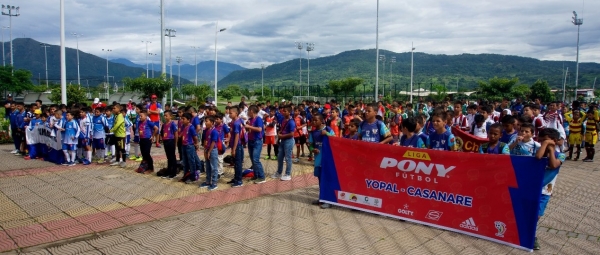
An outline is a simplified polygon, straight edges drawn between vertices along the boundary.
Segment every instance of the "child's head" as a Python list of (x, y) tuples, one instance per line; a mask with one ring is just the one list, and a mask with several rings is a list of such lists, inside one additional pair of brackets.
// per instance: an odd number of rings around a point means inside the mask
[(104, 110), (103, 108), (99, 107), (94, 110), (94, 115), (96, 116), (100, 116)]
[(338, 108), (335, 108), (331, 109), (331, 117), (334, 118), (338, 117), (339, 115), (339, 110)]
[(223, 122), (224, 114), (219, 112), (217, 112), (215, 116), (215, 124), (216, 126), (220, 126)]
[(548, 104), (548, 110), (551, 112), (555, 112), (557, 109), (557, 104), (556, 102), (552, 102)]
[(214, 125), (215, 121), (215, 117), (213, 116), (208, 116), (205, 118), (205, 122), (206, 128), (212, 128)]
[(591, 109), (587, 111), (587, 118), (590, 119), (595, 119), (594, 114), (595, 116), (594, 110)]
[(492, 108), (488, 105), (483, 105), (485, 106), (481, 106), (480, 110), (480, 114), (485, 117), (484, 118), (484, 119), (488, 119), (490, 114), (492, 113)]
[(168, 122), (172, 120), (172, 112), (170, 111), (165, 111), (164, 116), (166, 121)]
[(572, 112), (573, 119), (578, 120), (581, 116), (581, 112), (578, 110), (576, 110)]
[(251, 118), (255, 118), (253, 117), (257, 116), (258, 111), (258, 107), (255, 105), (251, 105), (250, 107), (249, 105), (248, 112), (248, 116)]
[(184, 125), (186, 125), (190, 124), (190, 121), (193, 117), (191, 113), (186, 113), (188, 112), (184, 113), (183, 113), (181, 117), (181, 120)]
[(432, 113), (431, 118), (434, 128), (438, 133), (442, 132), (445, 132), (445, 127), (447, 119), (447, 112), (441, 109), (437, 109)]
[(142, 122), (147, 120), (147, 112), (146, 110), (142, 110), (142, 112), (141, 110), (139, 114), (140, 118), (140, 122), (141, 120)]
[(114, 106), (107, 106), (105, 110), (105, 114), (108, 118), (109, 117), (112, 115), (112, 112), (114, 108)]
[(371, 122), (376, 119), (378, 106), (376, 105), (378, 104), (370, 104), (366, 106), (365, 117), (367, 121)]
[(514, 126), (516, 122), (515, 118), (514, 117), (510, 115), (505, 115), (501, 120), (502, 125), (504, 129), (507, 133), (510, 133), (514, 132)]
[(519, 135), (523, 137), (523, 141), (528, 142), (533, 136), (534, 128), (533, 124), (526, 122), (527, 123), (522, 123), (520, 126)]
[(321, 127), (324, 123), (324, 119), (323, 115), (319, 114), (317, 114), (312, 116), (311, 125), (316, 128), (321, 128)]
[(117, 105), (115, 105), (113, 106), (112, 113), (114, 113), (116, 115), (120, 113), (121, 107), (118, 103)]
[(42, 113), (40, 116), (40, 119), (43, 121), (41, 122), (46, 122), (48, 115), (46, 113)]
[(460, 101), (456, 101), (454, 104), (454, 111), (455, 115), (459, 116), (462, 112), (462, 102)]
[(484, 116), (482, 115), (475, 115), (474, 117), (474, 121), (477, 126), (480, 127), (484, 124), (485, 120)]
[(54, 112), (55, 118), (62, 118), (62, 110), (57, 110)]
[(539, 115), (541, 110), (540, 111), (540, 106), (537, 104), (530, 104), (529, 107), (530, 108), (532, 113), (533, 113), (533, 117), (535, 117)]
[(73, 119), (74, 114), (71, 112), (67, 112), (66, 115), (66, 119), (70, 121), (71, 120)]
[(417, 121), (414, 117), (410, 117), (408, 118), (402, 122), (402, 133), (406, 135), (410, 133), (414, 133), (417, 128)]
[[(502, 135), (502, 128), (501, 124), (497, 123), (495, 123), (491, 125), (488, 131), (488, 138), (490, 143), (497, 143)], [(482, 115), (477, 115), (480, 116)]]
[(446, 125), (451, 126), (453, 125), (453, 118), (455, 117), (455, 113), (452, 111), (448, 110), (447, 112), (446, 110)]
[(353, 134), (357, 132), (361, 122), (357, 119), (352, 119), (350, 122), (348, 127), (349, 133)]
[(467, 109), (467, 113), (472, 115), (476, 113), (477, 111), (477, 105), (472, 104), (468, 106)]
[(288, 118), (290, 115), (292, 111), (292, 107), (290, 105), (287, 105), (283, 106), (281, 110), (281, 114), (286, 118)]
[(238, 117), (239, 109), (237, 106), (231, 106), (230, 109), (229, 114), (230, 118), (235, 119)]
[(560, 139), (560, 134), (558, 131), (558, 130), (551, 128), (545, 128), (541, 130), (540, 131), (538, 135), (538, 142), (540, 142), (540, 143), (546, 140), (553, 140), (554, 142), (558, 142)]
[(269, 107), (269, 116), (271, 117), (275, 116), (276, 110), (277, 109), (273, 106)]

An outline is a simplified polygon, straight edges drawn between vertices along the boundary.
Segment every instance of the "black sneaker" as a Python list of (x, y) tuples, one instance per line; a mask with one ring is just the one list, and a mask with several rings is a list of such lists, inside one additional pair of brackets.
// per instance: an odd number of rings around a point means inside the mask
[(259, 178), (255, 176), (256, 177), (253, 177), (249, 180), (254, 181), (258, 179)]
[(535, 239), (533, 250), (540, 250), (541, 248), (541, 247), (538, 241), (537, 236)]
[(229, 181), (228, 180), (227, 184), (231, 184), (235, 183), (235, 180), (233, 179)]

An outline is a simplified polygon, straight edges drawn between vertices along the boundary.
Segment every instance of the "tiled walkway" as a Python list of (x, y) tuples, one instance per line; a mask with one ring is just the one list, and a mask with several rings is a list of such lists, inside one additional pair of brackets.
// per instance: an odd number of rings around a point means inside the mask
[[(502, 254), (525, 253), (516, 249), (463, 235), (365, 213), (339, 208), (323, 210), (310, 204), (319, 195), (309, 165), (295, 165), (296, 172), (292, 182), (273, 180), (257, 185), (247, 183), (244, 187), (233, 189), (224, 183), (231, 178), (232, 168), (225, 168), (227, 174), (220, 182), (219, 190), (211, 192), (198, 188), (196, 184), (184, 184), (154, 176), (133, 173), (134, 162), (126, 169), (102, 166), (55, 167), (0, 171), (0, 250), (14, 255), (18, 251), (30, 254)], [(600, 168), (596, 163), (567, 162), (559, 175), (556, 192), (551, 200), (545, 217), (541, 219), (538, 233), (543, 249), (535, 253), (552, 254), (600, 254), (600, 184)], [(264, 162), (268, 174), (275, 172), (276, 161)], [(165, 165), (163, 158), (158, 160), (158, 165)], [(0, 161), (8, 157), (0, 155)], [(20, 158), (13, 163), (21, 163)]]

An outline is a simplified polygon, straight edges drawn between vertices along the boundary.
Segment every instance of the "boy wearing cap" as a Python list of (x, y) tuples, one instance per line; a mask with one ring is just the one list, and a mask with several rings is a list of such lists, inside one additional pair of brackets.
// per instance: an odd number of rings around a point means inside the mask
[[(162, 107), (160, 103), (157, 102), (157, 97), (156, 95), (152, 95), (150, 104), (147, 106), (147, 110), (149, 119), (154, 125), (160, 129), (160, 115), (162, 111)], [(156, 145), (157, 148), (160, 148), (159, 141), (159, 135), (161, 135), (157, 133), (153, 135)]]

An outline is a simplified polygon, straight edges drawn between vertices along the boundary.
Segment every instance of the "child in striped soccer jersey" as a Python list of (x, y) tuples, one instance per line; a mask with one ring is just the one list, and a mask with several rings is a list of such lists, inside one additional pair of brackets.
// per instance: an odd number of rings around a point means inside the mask
[(93, 135), (92, 146), (96, 151), (96, 155), (98, 159), (97, 164), (104, 164), (104, 153), (106, 147), (105, 142), (105, 130), (108, 129), (108, 124), (105, 117), (102, 113), (104, 109), (99, 107), (94, 110), (95, 114), (92, 119), (92, 131)]
[(182, 147), (183, 152), (181, 156), (184, 169), (184, 174), (180, 181), (183, 182), (190, 182), (198, 180), (199, 173), (196, 167), (196, 159), (195, 155), (199, 148), (198, 143), (198, 136), (196, 132), (196, 128), (191, 124), (191, 120), (193, 119), (193, 115), (190, 113), (183, 113), (180, 119), (181, 124), (182, 123), (178, 136), (181, 137)]
[[(86, 165), (88, 162), (92, 162), (92, 151), (91, 149), (93, 133), (92, 126), (92, 118), (88, 114), (89, 108), (85, 107), (79, 114), (79, 119), (80, 135), (78, 141), (78, 153), (81, 157), (86, 159)], [(82, 159), (81, 162), (85, 162)]]
[(76, 146), (78, 142), (78, 139), (80, 132), (79, 124), (73, 119), (73, 113), (67, 112), (65, 125), (60, 129), (62, 133), (62, 144), (63, 142), (62, 148), (65, 156), (66, 162), (62, 165), (74, 166), (76, 158)]
[(576, 156), (573, 160), (577, 161), (579, 159), (581, 152), (581, 146), (583, 139), (583, 120), (580, 115), (581, 115), (580, 111), (577, 109), (572, 112), (572, 118), (569, 118), (568, 122), (569, 124), (569, 130), (568, 141), (569, 147), (567, 160), (571, 160), (572, 158), (574, 147), (577, 147)]
[(393, 143), (395, 144), (399, 141), (400, 133), (400, 126), (402, 122), (402, 117), (400, 113), (400, 109), (398, 103), (394, 103), (392, 108), (391, 111), (393, 114), (390, 119), (389, 121), (390, 131), (393, 138)]
[(150, 153), (152, 145), (152, 140), (151, 142), (152, 137), (159, 133), (159, 128), (154, 122), (150, 121), (148, 115), (148, 111), (142, 110), (139, 115), (140, 119), (138, 130), (140, 137), (140, 148), (142, 156), (142, 162), (146, 162), (147, 166), (145, 174), (149, 174), (154, 172), (154, 162), (152, 157)]
[(595, 110), (591, 109), (587, 111), (587, 118), (585, 122), (585, 132), (584, 143), (585, 141), (586, 158), (582, 161), (587, 162), (593, 162), (593, 158), (595, 154), (595, 149), (594, 147), (598, 139), (597, 128), (598, 124), (598, 120), (596, 120), (594, 111)]

